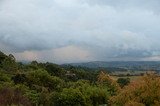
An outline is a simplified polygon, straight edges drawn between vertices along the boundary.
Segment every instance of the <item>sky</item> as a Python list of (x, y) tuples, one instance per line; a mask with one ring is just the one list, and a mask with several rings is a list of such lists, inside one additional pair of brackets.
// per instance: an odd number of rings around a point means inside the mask
[(8, 54), (12, 54), (16, 57), (18, 61), (30, 61), (35, 60), (43, 62), (52, 62), (60, 64), (65, 63), (85, 62), (94, 61), (160, 61), (160, 0), (0, 0), (0, 51), (4, 52)]

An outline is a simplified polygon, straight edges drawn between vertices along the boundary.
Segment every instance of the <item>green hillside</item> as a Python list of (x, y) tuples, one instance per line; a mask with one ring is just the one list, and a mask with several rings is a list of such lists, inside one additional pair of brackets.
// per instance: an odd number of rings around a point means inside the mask
[(160, 103), (160, 79), (158, 75), (154, 74), (147, 74), (143, 76), (140, 76), (138, 80), (134, 80), (134, 82), (130, 82), (129, 78), (124, 78), (113, 79), (113, 77), (107, 74), (105, 70), (94, 70), (89, 68), (83, 67), (75, 67), (70, 65), (66, 65), (62, 66), (55, 64), (47, 62), (48, 63), (40, 63), (36, 61), (32, 61), (31, 63), (25, 64), (20, 62), (16, 62), (16, 60), (13, 55), (7, 55), (1, 52), (0, 53), (0, 105), (3, 106), (101, 106), (99, 105), (116, 106), (158, 106)]

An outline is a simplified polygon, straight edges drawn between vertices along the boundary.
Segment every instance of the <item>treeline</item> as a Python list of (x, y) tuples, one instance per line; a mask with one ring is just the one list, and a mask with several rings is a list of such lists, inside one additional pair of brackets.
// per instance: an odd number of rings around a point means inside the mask
[(32, 61), (31, 63), (25, 64), (16, 61), (13, 55), (7, 55), (1, 52), (0, 53), (0, 105), (3, 106), (97, 106), (105, 104), (109, 106), (156, 106), (160, 105), (160, 78), (156, 75), (146, 75), (139, 80), (134, 82), (130, 82), (129, 78), (121, 78), (116, 81), (112, 80), (112, 79), (108, 74), (103, 71), (95, 70), (83, 67), (74, 67), (69, 65), (65, 66), (61, 66), (51, 63), (39, 63), (36, 61)]

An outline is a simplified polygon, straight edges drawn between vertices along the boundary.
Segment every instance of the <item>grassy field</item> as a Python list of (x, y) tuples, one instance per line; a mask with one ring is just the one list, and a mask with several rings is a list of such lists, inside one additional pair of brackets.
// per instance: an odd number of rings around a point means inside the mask
[(121, 71), (119, 72), (114, 72), (110, 74), (111, 79), (115, 80), (115, 81), (119, 78), (130, 78), (130, 81), (134, 81), (138, 79), (147, 73), (153, 74), (151, 73), (157, 73), (154, 71)]
[(121, 77), (117, 76), (110, 76), (111, 78), (112, 79), (116, 81), (119, 79), (117, 78), (130, 78), (131, 81), (134, 81), (140, 78), (142, 76), (125, 76)]

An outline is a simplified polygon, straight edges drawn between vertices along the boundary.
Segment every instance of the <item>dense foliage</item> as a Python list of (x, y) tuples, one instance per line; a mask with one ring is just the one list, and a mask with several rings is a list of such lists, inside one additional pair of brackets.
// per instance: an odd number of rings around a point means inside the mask
[(155, 75), (146, 75), (139, 80), (130, 83), (130, 79), (126, 78), (120, 78), (116, 81), (111, 78), (108, 74), (102, 71), (94, 70), (84, 67), (75, 67), (68, 65), (62, 66), (51, 63), (39, 63), (36, 61), (32, 61), (31, 63), (25, 64), (17, 62), (13, 55), (7, 55), (1, 52), (0, 53), (0, 105), (5, 106), (97, 106), (107, 104), (105, 105), (118, 106), (156, 106), (160, 105), (160, 80), (159, 76)]

